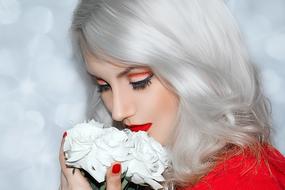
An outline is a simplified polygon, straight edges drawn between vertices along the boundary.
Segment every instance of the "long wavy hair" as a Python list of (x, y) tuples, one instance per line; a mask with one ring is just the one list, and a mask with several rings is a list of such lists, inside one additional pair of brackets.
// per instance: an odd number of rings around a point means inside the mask
[[(82, 56), (85, 47), (96, 56), (109, 56), (127, 64), (136, 64), (150, 67), (163, 84), (179, 96), (179, 109), (177, 126), (168, 147), (172, 165), (165, 175), (167, 180), (165, 184), (165, 189), (172, 189), (176, 186), (193, 185), (223, 158), (226, 153), (236, 154), (248, 147), (253, 151), (257, 153), (262, 144), (270, 143), (271, 120), (270, 105), (263, 93), (257, 69), (250, 61), (246, 48), (243, 43), (239, 29), (234, 19), (223, 0), (82, 0), (75, 10), (71, 29), (75, 52)], [(93, 117), (101, 122), (112, 123), (112, 119), (101, 100), (100, 96), (95, 89), (91, 108)]]

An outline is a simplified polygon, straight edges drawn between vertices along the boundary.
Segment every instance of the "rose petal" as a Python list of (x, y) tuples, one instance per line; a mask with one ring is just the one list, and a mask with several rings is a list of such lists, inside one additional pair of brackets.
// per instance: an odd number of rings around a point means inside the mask
[(75, 162), (83, 158), (88, 154), (90, 150), (84, 150), (80, 151), (75, 151), (77, 152), (73, 151), (69, 151), (67, 152), (69, 156), (69, 158), (65, 161), (70, 162)]
[(165, 179), (162, 175), (156, 176), (152, 175), (151, 177), (156, 181), (161, 182), (165, 181)]
[(144, 179), (141, 177), (139, 176), (141, 175), (139, 175), (135, 173), (135, 175), (134, 173), (131, 179), (131, 181), (135, 183), (136, 184), (143, 184), (144, 183)]
[(163, 188), (164, 187), (157, 182), (149, 178), (146, 178), (144, 179), (147, 184), (149, 184), (152, 188), (156, 190), (159, 189)]
[(105, 154), (107, 153), (102, 151), (96, 153), (96, 157), (101, 164), (105, 166), (109, 166), (107, 167), (112, 166), (110, 165), (114, 162), (114, 158), (113, 160), (112, 158), (109, 154)]

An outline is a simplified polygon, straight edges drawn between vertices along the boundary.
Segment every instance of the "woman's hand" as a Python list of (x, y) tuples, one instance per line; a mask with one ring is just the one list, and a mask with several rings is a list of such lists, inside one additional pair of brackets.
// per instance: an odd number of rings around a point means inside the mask
[(113, 163), (111, 167), (109, 168), (108, 169), (106, 175), (106, 183), (107, 181), (106, 187), (107, 185), (107, 190), (121, 190), (121, 164), (119, 163)]
[[(89, 183), (86, 178), (82, 175), (79, 169), (75, 169), (70, 167), (67, 167), (65, 163), (65, 159), (63, 149), (64, 138), (67, 134), (65, 133), (62, 140), (59, 154), (59, 158), (61, 169), (61, 180), (60, 189), (63, 190), (92, 190), (92, 189)], [(119, 163), (113, 163), (111, 167), (109, 168), (108, 169), (106, 174), (107, 190), (121, 190), (121, 164)]]
[[(66, 133), (64, 133), (63, 138), (61, 144), (59, 155), (59, 159), (61, 168), (61, 180), (60, 189), (63, 190), (92, 190), (92, 189), (89, 183), (85, 177), (83, 176), (79, 170), (80, 169), (70, 168), (72, 167), (67, 167), (65, 163), (65, 159), (63, 149), (64, 138), (66, 135)], [(74, 173), (73, 171), (74, 169)]]

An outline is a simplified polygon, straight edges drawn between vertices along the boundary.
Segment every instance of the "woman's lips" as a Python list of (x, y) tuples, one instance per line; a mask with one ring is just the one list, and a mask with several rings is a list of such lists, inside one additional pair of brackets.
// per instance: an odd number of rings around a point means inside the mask
[(152, 123), (145, 123), (147, 124), (137, 125), (130, 125), (128, 126), (130, 130), (134, 132), (143, 131), (149, 131), (147, 130), (151, 127)]

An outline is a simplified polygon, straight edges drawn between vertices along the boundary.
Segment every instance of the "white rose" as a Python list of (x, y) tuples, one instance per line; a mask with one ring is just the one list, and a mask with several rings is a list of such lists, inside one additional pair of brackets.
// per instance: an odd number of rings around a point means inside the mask
[(85, 123), (74, 125), (76, 126), (67, 131), (67, 136), (65, 139), (63, 150), (64, 151), (67, 158), (67, 162), (74, 163), (72, 162), (77, 163), (76, 162), (84, 157), (91, 151), (94, 140), (96, 139), (103, 134), (104, 130), (103, 129), (103, 124), (96, 122), (92, 119), (89, 123)]
[(134, 143), (134, 147), (129, 151), (134, 158), (128, 162), (128, 169), (125, 177), (130, 177), (131, 181), (137, 184), (141, 184), (146, 183), (150, 185), (155, 189), (159, 189), (163, 187), (158, 183), (164, 181), (162, 174), (164, 172), (168, 165), (167, 153), (163, 147), (145, 132), (139, 131), (141, 132), (134, 133), (132, 137)]
[(113, 162), (118, 161), (122, 163), (122, 172), (126, 172), (126, 176), (133, 182), (137, 184), (148, 184), (152, 186), (153, 189), (158, 189), (163, 187), (158, 183), (164, 181), (162, 174), (168, 165), (167, 153), (163, 147), (145, 132), (140, 131), (135, 133), (128, 130), (121, 131), (116, 128), (108, 126), (104, 128), (103, 124), (91, 120), (90, 122), (76, 125), (75, 127), (67, 131), (67, 135), (65, 139), (64, 150), (67, 157), (66, 164), (75, 167), (84, 169), (100, 183), (104, 181), (107, 169)]
[[(130, 158), (129, 153), (130, 146), (134, 146), (128, 140), (128, 135), (123, 131), (121, 131), (113, 127), (103, 128), (103, 124), (91, 120), (90, 122), (78, 125), (71, 129), (67, 131), (67, 135), (65, 139), (64, 151), (67, 156), (66, 165), (73, 166), (78, 168), (82, 168), (85, 170), (99, 182), (103, 182), (105, 178), (107, 167), (110, 167), (113, 162), (118, 161), (123, 162)], [(122, 169), (123, 173), (127, 169), (125, 164), (122, 164)]]

